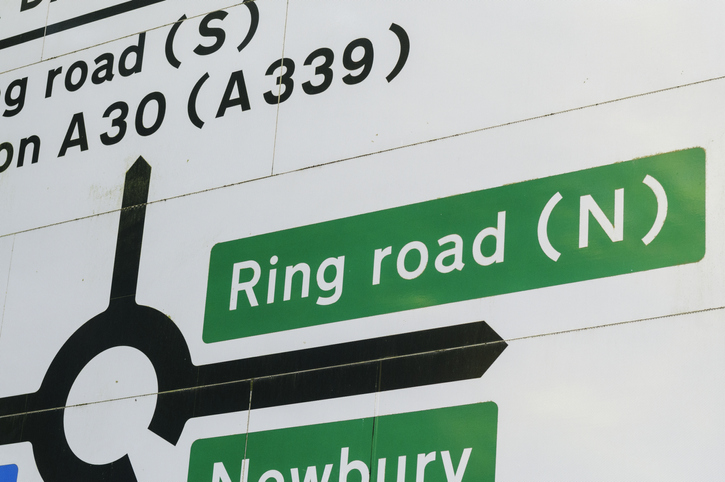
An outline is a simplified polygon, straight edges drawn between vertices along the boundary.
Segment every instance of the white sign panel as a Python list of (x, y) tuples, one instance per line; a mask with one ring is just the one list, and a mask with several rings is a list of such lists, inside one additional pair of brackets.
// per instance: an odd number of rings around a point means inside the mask
[(279, 482), (597, 480), (715, 480), (725, 468), (725, 351), (725, 246), (723, 181), (725, 177), (724, 7), (716, 2), (406, 2), (114, 0), (12, 0), (0, 5), (0, 447), (0, 482), (108, 481)]

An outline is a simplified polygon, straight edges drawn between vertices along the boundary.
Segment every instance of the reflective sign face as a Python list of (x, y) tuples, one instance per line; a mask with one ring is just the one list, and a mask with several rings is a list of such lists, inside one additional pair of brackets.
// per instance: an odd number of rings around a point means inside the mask
[(471, 2), (365, 3), (260, 0), (249, 2), (12, 0), (0, 8), (0, 482), (172, 480), (195, 482), (467, 482), (518, 480), (715, 480), (722, 471), (725, 445), (725, 318), (724, 141), (725, 86), (722, 77), (725, 8), (717, 2), (586, 2)]
[[(254, 433), (197, 441), (192, 448), (189, 480), (304, 480), (342, 480), (358, 478), (363, 480), (393, 478), (401, 480), (413, 477), (434, 480), (494, 480), (497, 408), (493, 402), (405, 414)], [(253, 450), (244, 450), (245, 445), (253, 447)]]
[[(212, 342), (518, 291), (699, 261), (705, 253), (705, 151), (693, 149), (421, 203), (219, 244), (212, 249), (205, 312), (204, 339)], [(590, 193), (596, 193), (599, 200), (607, 199), (609, 218)], [(665, 182), (666, 189), (653, 175)]]

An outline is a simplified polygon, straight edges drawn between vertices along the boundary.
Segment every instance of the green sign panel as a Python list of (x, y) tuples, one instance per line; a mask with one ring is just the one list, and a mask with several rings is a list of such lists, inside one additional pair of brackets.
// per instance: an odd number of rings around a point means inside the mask
[(696, 262), (705, 255), (705, 150), (695, 148), (564, 174), (217, 244), (211, 253), (203, 334), (204, 341), (208, 343), (411, 309)]
[(494, 482), (498, 409), (494, 402), (402, 414), (199, 440), (192, 444), (188, 482), (386, 482)]

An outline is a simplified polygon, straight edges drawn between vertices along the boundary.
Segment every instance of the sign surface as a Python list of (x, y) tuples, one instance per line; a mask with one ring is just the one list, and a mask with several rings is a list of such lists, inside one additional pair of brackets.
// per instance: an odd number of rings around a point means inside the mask
[(5, 0), (0, 9), (0, 482), (93, 481), (310, 482), (718, 480), (725, 471), (725, 189), (724, 2), (703, 1), (473, 2), (341, 2), (333, 0)]
[[(705, 151), (693, 149), (482, 191), (215, 245), (211, 253), (204, 331), (204, 341), (212, 342), (404, 310), (700, 261), (705, 253)], [(607, 207), (608, 216), (598, 203)]]
[(492, 402), (481, 404), (310, 426), (197, 441), (192, 447), (189, 480), (294, 480), (378, 480), (445, 480), (449, 482), (467, 480), (494, 481), (495, 468), (497, 408)]

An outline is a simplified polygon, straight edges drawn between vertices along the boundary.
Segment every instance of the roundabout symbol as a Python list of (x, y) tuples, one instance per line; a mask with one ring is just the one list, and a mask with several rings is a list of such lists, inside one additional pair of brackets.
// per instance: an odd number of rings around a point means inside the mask
[(68, 396), (78, 375), (96, 356), (112, 348), (124, 346), (138, 349), (153, 365), (158, 382), (157, 403), (148, 429), (173, 445), (177, 443), (187, 421), (192, 418), (233, 412), (481, 377), (508, 345), (483, 321), (454, 326), (199, 366), (193, 364), (186, 341), (175, 323), (167, 316), (154, 308), (137, 304), (135, 299), (151, 168), (141, 156), (126, 174), (108, 308), (85, 323), (66, 341), (49, 366), (38, 392), (0, 399), (0, 445), (31, 442), (38, 471), (46, 482), (70, 480), (124, 482), (137, 480), (128, 454), (109, 464), (98, 465), (86, 463), (75, 455), (67, 442), (64, 426), (64, 413)]

